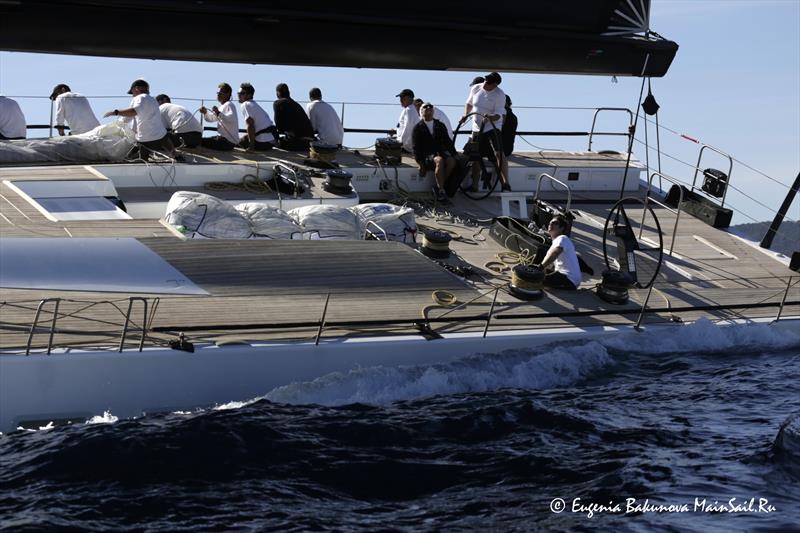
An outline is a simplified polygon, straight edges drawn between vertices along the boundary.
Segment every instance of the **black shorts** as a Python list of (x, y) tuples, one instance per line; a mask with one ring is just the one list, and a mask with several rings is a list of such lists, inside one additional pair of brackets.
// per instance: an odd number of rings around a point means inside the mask
[(576, 290), (577, 288), (565, 274), (558, 271), (546, 274), (543, 283), (546, 286), (551, 288), (571, 290)]

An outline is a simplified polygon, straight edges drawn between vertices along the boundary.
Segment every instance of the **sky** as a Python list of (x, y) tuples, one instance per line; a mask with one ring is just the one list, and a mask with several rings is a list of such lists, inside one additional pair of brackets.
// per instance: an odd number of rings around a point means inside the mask
[[(800, 170), (800, 0), (652, 0), (650, 28), (681, 46), (667, 76), (651, 80), (653, 93), (661, 106), (659, 124), (719, 149), (735, 158), (727, 202), (737, 211), (734, 223), (770, 220)], [(309, 87), (320, 87), (327, 102), (345, 102), (345, 126), (355, 128), (392, 128), (401, 110), (394, 95), (406, 87), (445, 110), (455, 125), (462, 112), (470, 79), (484, 72), (455, 72), (306, 67), (143, 60), (0, 52), (0, 93), (18, 100), (30, 124), (48, 124), (51, 104), (46, 98), (57, 83), (67, 83), (76, 91), (88, 96), (98, 118), (106, 111), (127, 106), (130, 97), (124, 95), (134, 78), (148, 79), (153, 94), (164, 93), (194, 111), (202, 99), (213, 103), (217, 84), (225, 80), (235, 87), (246, 80), (256, 87), (256, 98), (270, 105), (276, 83), (287, 82), (296, 100), (306, 101)], [(642, 79), (593, 76), (504, 73), (501, 88), (512, 97), (521, 130), (589, 130), (594, 110), (545, 108), (627, 107), (635, 110)], [(692, 182), (700, 146), (663, 128), (660, 132), (662, 172), (685, 182)], [(527, 137), (516, 141), (517, 151), (536, 148), (587, 149), (587, 139)], [(598, 118), (597, 130), (624, 131), (628, 123), (625, 114), (603, 112)], [(728, 171), (728, 160), (706, 149), (700, 165)], [(345, 144), (352, 147), (371, 146), (376, 134), (346, 135)], [(592, 148), (624, 150), (622, 137), (600, 137)], [(788, 212), (789, 219), (800, 220), (800, 197)], [(645, 148), (637, 142), (633, 154), (645, 161)], [(655, 130), (651, 125), (647, 135), (654, 146)], [(657, 169), (655, 150), (650, 152), (650, 164)], [(30, 137), (44, 135), (47, 130), (31, 130)], [(636, 138), (644, 141), (644, 128), (640, 125)]]

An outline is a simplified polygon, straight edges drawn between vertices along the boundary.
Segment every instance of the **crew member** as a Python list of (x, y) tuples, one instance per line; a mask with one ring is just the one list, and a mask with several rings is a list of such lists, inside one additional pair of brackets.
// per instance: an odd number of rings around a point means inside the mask
[(116, 109), (105, 113), (103, 117), (120, 116), (131, 121), (134, 129), (137, 146), (133, 149), (138, 151), (138, 157), (147, 161), (152, 153), (157, 152), (175, 158), (177, 157), (174, 146), (163, 124), (157, 102), (149, 93), (149, 85), (145, 80), (137, 79), (132, 84), (127, 94), (133, 95), (129, 108), (123, 109)]
[(201, 139), (201, 146), (208, 148), (223, 151), (232, 151), (239, 142), (239, 134), (238, 115), (234, 105), (231, 101), (232, 89), (228, 83), (223, 82), (218, 85), (217, 100), (220, 106), (213, 106), (210, 111), (204, 106), (198, 108), (208, 122), (218, 122), (217, 135), (213, 137), (205, 137)]
[(26, 138), (26, 123), (25, 118), (17, 102), (10, 98), (0, 95), (0, 140), (18, 140)]
[(63, 83), (55, 86), (49, 98), (55, 102), (55, 106), (56, 128), (61, 136), (65, 135), (65, 125), (69, 126), (70, 134), (79, 134), (87, 132), (100, 125), (86, 97), (72, 91), (68, 85)]
[(276, 86), (277, 99), (273, 104), (276, 130), (281, 135), (279, 141), (280, 147), (286, 150), (308, 150), (310, 141), (315, 136), (311, 123), (302, 106), (291, 98), (289, 89), (287, 84), (281, 83)]
[(512, 103), (510, 96), (506, 95), (505, 112), (501, 131), (502, 145), (504, 155), (503, 160), (503, 167), (502, 172), (504, 176), (508, 177), (508, 157), (513, 153), (516, 134), (518, 126), (518, 121), (517, 117), (511, 109)]
[(156, 97), (163, 123), (168, 132), (173, 143), (177, 146), (182, 146), (188, 148), (194, 148), (200, 145), (202, 137), (202, 127), (199, 122), (187, 108), (176, 104), (171, 103), (170, 97), (165, 94), (160, 94)]
[(310, 102), (307, 103), (306, 110), (310, 120), (312, 128), (316, 133), (320, 141), (327, 144), (341, 146), (344, 134), (342, 121), (332, 106), (323, 100), (320, 88), (312, 88), (309, 92), (309, 96)]
[[(473, 135), (478, 137), (480, 155), (494, 161), (500, 171), (500, 177), (502, 185), (501, 191), (511, 191), (507, 178), (503, 170), (505, 156), (501, 147), (500, 131), (502, 127), (505, 110), (505, 95), (499, 86), (502, 80), (501, 76), (496, 71), (485, 76), (485, 81), (471, 86), (469, 95), (466, 101), (463, 121), (469, 113), (475, 112), (479, 114), (473, 116)], [(477, 184), (480, 171), (479, 165), (473, 165), (472, 177), (474, 189)]]
[(253, 100), (255, 89), (250, 83), (242, 83), (237, 94), (240, 104), (241, 113), (245, 120), (247, 133), (240, 140), (240, 145), (248, 150), (264, 151), (271, 150), (274, 146), (276, 141), (275, 132), (275, 126), (268, 114), (258, 103)]
[(414, 127), (412, 134), (412, 141), (415, 159), (418, 163), (420, 176), (422, 176), (430, 170), (434, 171), (436, 183), (433, 190), (435, 199), (442, 204), (448, 202), (445, 190), (445, 183), (456, 167), (455, 152), (451, 139), (444, 124), (435, 118), (434, 106), (430, 103), (421, 104), (422, 118)]
[(397, 125), (396, 129), (389, 130), (389, 135), (396, 135), (398, 140), (402, 143), (403, 150), (409, 153), (413, 153), (413, 144), (412, 135), (413, 129), (420, 120), (420, 116), (415, 107), (413, 107), (414, 93), (411, 89), (404, 89), (396, 96), (400, 98), (400, 103), (402, 110)]
[[(453, 138), (453, 132), (451, 124), (448, 117), (442, 110), (438, 108), (434, 108), (434, 114), (433, 118), (443, 123), (447, 129), (448, 137)], [(423, 101), (420, 97), (415, 98), (413, 104), (421, 118), (422, 116), (421, 106), (423, 105)]]
[[(570, 224), (564, 215), (558, 214), (553, 217), (549, 223), (547, 230), (552, 239), (552, 244), (548, 250), (540, 266), (545, 273), (544, 285), (553, 288), (575, 290), (580, 286), (582, 277), (578, 260), (574, 245), (566, 234)], [(551, 264), (554, 268), (548, 274), (547, 269)]]

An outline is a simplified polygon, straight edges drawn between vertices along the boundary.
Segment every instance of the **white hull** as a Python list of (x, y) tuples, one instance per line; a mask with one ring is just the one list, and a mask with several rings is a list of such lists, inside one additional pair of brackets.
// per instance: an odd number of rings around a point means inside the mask
[[(33, 426), (68, 420), (82, 421), (107, 411), (120, 418), (134, 417), (149, 413), (192, 409), (257, 398), (280, 386), (311, 380), (333, 372), (343, 372), (366, 367), (435, 364), (478, 353), (494, 353), (510, 349), (530, 348), (554, 342), (576, 340), (582, 341), (633, 331), (630, 326), (619, 327), (599, 326), (588, 328), (567, 328), (490, 333), (485, 339), (478, 333), (446, 335), (445, 339), (430, 341), (415, 336), (362, 339), (324, 339), (318, 347), (311, 343), (284, 343), (220, 346), (198, 346), (194, 353), (165, 349), (128, 350), (122, 353), (111, 351), (71, 351), (67, 353), (20, 355), (0, 354), (0, 431), (9, 432), (21, 425)], [(800, 317), (780, 321), (772, 327), (800, 329)], [(653, 325), (651, 328), (680, 328), (684, 325)]]

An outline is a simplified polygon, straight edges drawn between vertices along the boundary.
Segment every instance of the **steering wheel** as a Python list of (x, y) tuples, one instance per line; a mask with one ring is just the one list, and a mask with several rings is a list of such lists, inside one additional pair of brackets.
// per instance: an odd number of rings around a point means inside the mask
[[(463, 194), (474, 200), (482, 200), (488, 197), (497, 187), (500, 181), (500, 170), (498, 166), (498, 158), (495, 152), (495, 161), (481, 156), (478, 141), (470, 138), (464, 150), (464, 155), (468, 158), (464, 170), (464, 177), (461, 182), (460, 189)], [(453, 142), (455, 146), (455, 140), (461, 131), (461, 127), (466, 123), (469, 118), (480, 113), (473, 112), (466, 115), (458, 124), (453, 136)], [(473, 177), (476, 173), (478, 183), (473, 183)], [(489, 119), (493, 128), (495, 123)], [(473, 170), (477, 164), (479, 170)], [(494, 151), (494, 146), (490, 144)]]
[[(607, 269), (612, 270), (610, 258), (615, 256), (620, 269), (631, 275), (637, 288), (648, 288), (656, 280), (663, 261), (663, 237), (659, 221), (652, 208), (639, 198), (633, 197), (626, 197), (615, 203), (606, 220), (603, 233), (603, 255)], [(632, 222), (623, 205), (627, 204), (638, 203), (644, 211), (644, 218)], [(652, 220), (652, 225), (647, 223)]]

